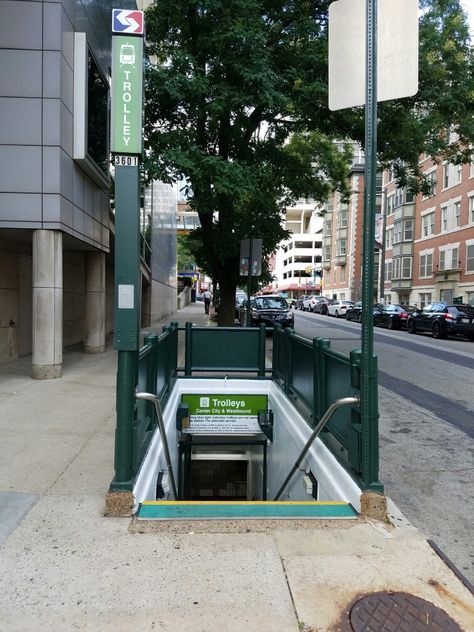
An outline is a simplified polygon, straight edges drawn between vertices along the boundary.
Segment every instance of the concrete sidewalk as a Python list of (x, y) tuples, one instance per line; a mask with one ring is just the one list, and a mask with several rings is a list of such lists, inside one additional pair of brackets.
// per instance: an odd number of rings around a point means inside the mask
[[(474, 597), (430, 547), (423, 537), (390, 505), (394, 527), (373, 521), (336, 522), (316, 528), (290, 529), (282, 527), (267, 533), (130, 533), (130, 519), (103, 517), (105, 498), (113, 473), (116, 355), (111, 345), (103, 355), (88, 355), (79, 350), (66, 350), (61, 380), (36, 381), (30, 378), (31, 357), (0, 367), (0, 632), (91, 630), (96, 631), (230, 632), (351, 631), (346, 610), (357, 597), (376, 591), (404, 591), (430, 601), (450, 615), (467, 632), (474, 630)], [(166, 320), (214, 325), (200, 303), (191, 305)]]

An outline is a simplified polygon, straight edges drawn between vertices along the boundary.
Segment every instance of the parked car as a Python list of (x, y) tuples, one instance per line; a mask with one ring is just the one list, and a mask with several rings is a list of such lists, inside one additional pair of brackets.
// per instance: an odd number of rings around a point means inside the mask
[[(268, 327), (272, 327), (277, 323), (285, 327), (293, 327), (294, 319), (294, 315), (285, 298), (275, 295), (266, 295), (251, 298), (250, 303), (250, 326), (257, 326), (263, 323)], [(247, 305), (248, 301), (247, 298), (241, 306), (239, 312), (239, 321), (242, 326), (246, 326)]]
[(374, 310), (374, 325), (383, 326), (387, 327), (389, 329), (397, 329), (406, 328), (407, 321), (410, 314), (415, 312), (417, 308), (410, 306), (404, 306), (397, 304), (388, 304), (384, 306), (379, 306), (379, 308)]
[[(360, 323), (362, 322), (362, 302), (356, 302), (351, 306), (347, 308), (345, 316), (346, 320), (351, 320), (356, 321)], [(383, 304), (375, 304), (373, 307), (373, 315), (377, 311), (383, 308)]]
[(318, 297), (321, 299), (313, 305), (313, 312), (315, 313), (319, 313), (323, 315), (327, 315), (328, 313), (328, 306), (333, 303), (333, 299), (328, 299), (325, 297)]
[(243, 302), (247, 297), (247, 295), (243, 292), (238, 292), (240, 291), (236, 292), (235, 303), (235, 318), (238, 319), (239, 317), (239, 313), (240, 307)]
[(305, 311), (311, 311), (311, 306), (313, 299), (315, 299), (318, 297), (315, 295), (308, 295), (303, 301), (302, 306), (302, 310)]
[(470, 305), (466, 304), (449, 305), (443, 302), (435, 302), (428, 305), (424, 308), (409, 315), (407, 323), (407, 331), (412, 334), (419, 332), (430, 332), (434, 338), (443, 338), (449, 335), (467, 337), (470, 341), (474, 341), (474, 307)]
[(314, 309), (316, 305), (322, 301), (323, 301), (327, 300), (323, 297), (319, 295), (314, 295), (313, 297), (312, 295), (309, 305), (309, 311), (314, 312)]
[(297, 301), (297, 299), (293, 298), (286, 297), (286, 300), (290, 308), (295, 308), (295, 305)]
[(298, 309), (302, 310), (303, 308), (303, 304), (304, 300), (309, 296), (307, 295), (300, 295), (297, 299), (294, 307), (296, 311), (296, 309)]
[(352, 301), (342, 300), (333, 300), (327, 307), (328, 315), (336, 317), (336, 318), (341, 317), (345, 317), (346, 312), (348, 308), (354, 304)]

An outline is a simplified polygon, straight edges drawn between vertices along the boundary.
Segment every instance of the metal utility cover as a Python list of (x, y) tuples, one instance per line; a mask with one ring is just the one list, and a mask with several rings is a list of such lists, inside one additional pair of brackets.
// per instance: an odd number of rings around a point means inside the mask
[(461, 628), (447, 613), (428, 601), (407, 593), (378, 592), (362, 598), (353, 606), (350, 615), (350, 624), (354, 632), (375, 632), (402, 631), (406, 630), (412, 632), (462, 632)]
[[(376, 0), (378, 4), (377, 33), (377, 65), (377, 101), (382, 101), (415, 95), (418, 89), (418, 0)], [(338, 0), (329, 6), (329, 109), (335, 110), (364, 105), (366, 96), (366, 0)]]

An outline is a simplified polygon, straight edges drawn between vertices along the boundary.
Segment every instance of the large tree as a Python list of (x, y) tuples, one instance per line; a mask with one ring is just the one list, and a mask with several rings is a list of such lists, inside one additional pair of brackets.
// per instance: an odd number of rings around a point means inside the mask
[[(170, 181), (187, 180), (190, 206), (198, 212), (202, 226), (187, 239), (198, 264), (221, 286), (220, 325), (233, 323), (235, 286), (239, 283), (239, 240), (249, 237), (262, 238), (264, 255), (271, 253), (285, 234), (281, 221), (283, 210), (301, 196), (324, 201), (332, 188), (345, 193), (350, 148), (333, 141), (343, 138), (363, 142), (364, 120), (362, 108), (333, 113), (327, 109), (327, 18), (328, 0), (160, 0), (148, 9), (146, 18), (149, 59), (146, 87), (146, 128), (147, 168), (149, 177)], [(381, 163), (401, 160), (400, 178), (409, 178), (412, 186), (419, 186), (418, 157), (423, 151), (440, 156), (447, 150), (441, 131), (451, 124), (461, 133), (461, 144), (472, 140), (473, 77), (472, 52), (468, 45), (466, 22), (457, 0), (422, 0), (424, 14), (421, 20), (420, 91), (416, 97), (380, 105), (379, 142)]]

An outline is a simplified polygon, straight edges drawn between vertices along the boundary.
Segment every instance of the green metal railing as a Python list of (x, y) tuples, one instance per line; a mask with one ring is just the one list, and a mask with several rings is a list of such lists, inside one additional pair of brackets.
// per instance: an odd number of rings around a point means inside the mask
[(190, 323), (186, 323), (185, 330), (185, 363), (184, 372), (186, 376), (191, 376), (193, 371), (232, 372), (254, 372), (260, 377), (265, 377), (265, 326), (261, 324), (260, 328), (210, 327), (195, 327)]
[[(178, 331), (177, 323), (172, 323), (163, 328), (163, 332), (159, 335), (153, 334), (147, 335), (144, 340), (144, 346), (139, 350), (138, 361), (137, 392), (148, 392), (158, 397), (162, 408), (165, 404), (172, 389), (177, 372), (177, 353)], [(136, 402), (135, 412), (133, 422), (133, 436), (132, 463), (133, 475), (136, 475), (158, 423), (154, 404), (150, 401), (141, 400)]]
[[(306, 420), (310, 427), (314, 428), (334, 401), (351, 395), (360, 397), (360, 351), (354, 351), (347, 357), (330, 349), (330, 340), (315, 338), (311, 341), (299, 336), (289, 329), (283, 330), (278, 326), (274, 329), (273, 342), (272, 377), (293, 402)], [(368, 450), (364, 451), (362, 441), (362, 421), (359, 408), (345, 407), (336, 411), (322, 433), (321, 438), (338, 459), (364, 487), (374, 482), (364, 480), (364, 460), (373, 458), (374, 454), (378, 457), (378, 445), (370, 445)]]
[[(144, 392), (157, 396), (163, 408), (178, 375), (193, 379), (205, 372), (222, 373), (231, 376), (251, 372), (256, 379), (270, 378), (279, 386), (298, 409), (311, 428), (315, 428), (335, 401), (354, 396), (362, 406), (347, 406), (336, 409), (321, 434), (320, 438), (350, 474), (356, 479), (363, 489), (373, 489), (375, 484), (381, 487), (378, 478), (378, 423), (365, 434), (372, 440), (363, 441), (364, 424), (374, 424), (374, 419), (364, 420), (362, 401), (364, 395), (361, 391), (361, 352), (355, 350), (347, 357), (331, 349), (329, 340), (318, 338), (308, 340), (276, 325), (273, 332), (273, 349), (271, 368), (266, 368), (266, 333), (264, 324), (258, 328), (238, 328), (194, 327), (190, 322), (181, 328), (174, 322), (164, 328), (160, 335), (145, 336), (143, 347), (139, 350), (135, 376), (136, 392)], [(123, 471), (132, 472), (132, 477), (123, 481), (116, 477), (114, 483), (118, 489), (130, 489), (157, 426), (156, 413), (152, 401), (140, 400), (136, 401), (131, 423), (131, 447), (120, 446), (120, 453), (129, 456)], [(185, 362), (183, 367), (178, 366), (178, 334), (185, 331)], [(377, 400), (377, 390), (370, 395)]]

